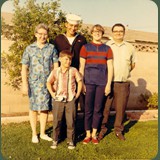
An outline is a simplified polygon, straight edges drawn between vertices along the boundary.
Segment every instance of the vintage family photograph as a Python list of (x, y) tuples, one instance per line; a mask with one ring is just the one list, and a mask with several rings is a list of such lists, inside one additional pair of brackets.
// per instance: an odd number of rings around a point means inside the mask
[(144, 0), (134, 0), (130, 1), (126, 0), (92, 0), (88, 1), (82, 0), (9, 0), (1, 2), (1, 152), (0, 159), (5, 160), (78, 160), (143, 160), (158, 159), (160, 156), (158, 153), (158, 1)]

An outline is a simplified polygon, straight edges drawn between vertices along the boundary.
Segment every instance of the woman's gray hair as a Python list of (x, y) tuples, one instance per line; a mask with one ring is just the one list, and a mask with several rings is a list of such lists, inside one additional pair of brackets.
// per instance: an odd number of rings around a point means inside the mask
[(35, 31), (34, 31), (36, 34), (38, 30), (41, 29), (41, 28), (46, 30), (48, 34), (49, 30), (49, 29), (47, 25), (43, 23), (41, 23), (35, 27)]

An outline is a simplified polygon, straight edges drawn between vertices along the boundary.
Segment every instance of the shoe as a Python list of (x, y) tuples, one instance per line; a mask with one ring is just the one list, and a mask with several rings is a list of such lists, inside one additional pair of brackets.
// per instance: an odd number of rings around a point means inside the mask
[(92, 137), (92, 143), (94, 144), (98, 144), (99, 142), (96, 136), (94, 137)]
[(38, 143), (39, 141), (37, 135), (36, 136), (32, 136), (32, 143)]
[(116, 137), (120, 140), (124, 141), (125, 139), (124, 135), (121, 133), (115, 133)]
[(74, 143), (73, 142), (69, 142), (68, 145), (68, 149), (74, 149), (75, 147)]
[(100, 134), (99, 132), (98, 139), (99, 141), (102, 140), (107, 132), (107, 128), (105, 129), (101, 129)]
[(88, 144), (91, 140), (91, 138), (89, 137), (85, 137), (84, 141), (83, 139), (83, 144)]
[(58, 142), (57, 141), (53, 141), (52, 147), (51, 145), (50, 148), (55, 149), (57, 148)]
[(54, 140), (53, 139), (49, 137), (49, 136), (45, 134), (46, 135), (40, 135), (40, 138), (44, 140), (50, 141)]

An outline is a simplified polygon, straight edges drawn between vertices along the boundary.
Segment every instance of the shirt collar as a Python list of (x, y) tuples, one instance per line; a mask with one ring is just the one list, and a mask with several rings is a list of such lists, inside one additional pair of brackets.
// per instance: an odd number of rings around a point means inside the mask
[(62, 69), (60, 65), (59, 70), (59, 72), (63, 74), (67, 73), (69, 71), (70, 67), (68, 69), (67, 68), (65, 72), (62, 72)]
[(118, 44), (113, 40), (112, 39), (110, 44), (113, 45), (114, 45), (114, 44), (119, 46), (126, 45), (126, 42), (124, 41), (121, 42), (123, 43)]
[(80, 33), (75, 33), (75, 36), (73, 37), (69, 37), (65, 34), (63, 34), (65, 37), (70, 38), (76, 38), (79, 34)]
[[(35, 40), (35, 42), (31, 44), (31, 47), (35, 47), (40, 48), (37, 46), (37, 42)], [(43, 48), (47, 47), (49, 44), (47, 41)]]

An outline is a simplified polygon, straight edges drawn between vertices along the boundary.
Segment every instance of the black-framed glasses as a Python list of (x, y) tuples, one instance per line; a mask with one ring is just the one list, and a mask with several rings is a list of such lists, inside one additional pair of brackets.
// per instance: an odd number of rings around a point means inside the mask
[(119, 31), (115, 31), (117, 30), (113, 31), (113, 33), (123, 33), (125, 32), (121, 30)]
[(92, 33), (102, 33), (102, 31), (100, 30), (93, 30)]

